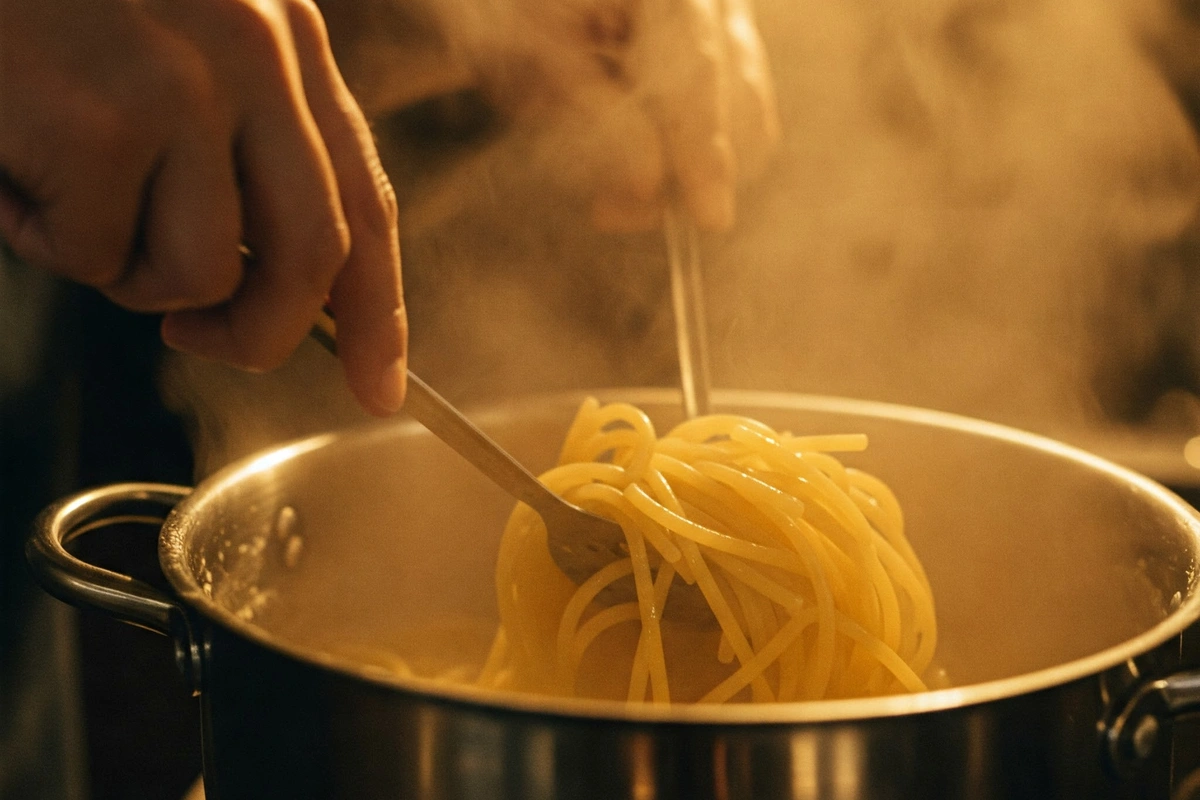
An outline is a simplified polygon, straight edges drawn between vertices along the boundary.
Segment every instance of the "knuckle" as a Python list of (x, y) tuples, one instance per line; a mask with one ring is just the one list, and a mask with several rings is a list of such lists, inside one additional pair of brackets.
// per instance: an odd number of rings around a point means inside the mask
[(174, 98), (175, 108), (181, 110), (206, 110), (214, 105), (219, 93), (218, 84), (211, 62), (199, 51), (191, 47), (181, 47), (178, 53), (171, 61), (172, 69), (164, 71), (166, 84), (163, 88)]
[(377, 173), (377, 183), (382, 207), (383, 221), (390, 233), (397, 227), (399, 218), (399, 206), (396, 191), (386, 174), (380, 166)]
[(211, 117), (218, 105), (219, 89), (211, 60), (195, 45), (180, 39), (155, 43), (155, 51), (147, 56), (136, 73), (122, 76), (119, 87), (107, 87), (87, 102), (76, 104), (77, 119), (87, 137), (84, 141), (92, 141), (109, 153), (134, 155), (142, 158), (159, 149), (167, 139), (184, 127)]
[(210, 63), (196, 50), (184, 47), (177, 50), (167, 66), (157, 74), (155, 85), (147, 94), (148, 101), (153, 98), (152, 114), (157, 119), (153, 126), (163, 130), (161, 138), (175, 135), (180, 129), (203, 130), (211, 129), (221, 117), (220, 89)]
[(390, 236), (398, 228), (399, 212), (398, 200), (395, 190), (383, 169), (376, 161), (372, 168), (374, 191), (373, 196), (366, 202), (361, 204), (360, 214), (373, 234), (383, 237)]

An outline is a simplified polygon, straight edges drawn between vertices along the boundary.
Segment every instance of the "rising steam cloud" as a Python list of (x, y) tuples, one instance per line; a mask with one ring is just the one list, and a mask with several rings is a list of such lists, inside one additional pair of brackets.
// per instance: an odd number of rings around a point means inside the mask
[[(1071, 2), (975, 2), (916, 4), (768, 4), (779, 17), (763, 29), (797, 31), (793, 61), (778, 64), (791, 139), (773, 183), (746, 212), (743, 236), (722, 249), (718, 296), (739, 299), (713, 311), (714, 338), (731, 383), (874, 397), (965, 412), (1047, 430), (1095, 423), (1104, 412), (1123, 412), (1120, 382), (1154, 360), (1165, 337), (1163, 306), (1187, 302), (1180, 292), (1200, 264), (1186, 246), (1197, 231), (1200, 174), (1195, 125), (1134, 21), (1118, 5)], [(760, 270), (759, 282), (742, 278)]]
[[(735, 231), (705, 240), (711, 346), (717, 385), (868, 397), (951, 410), (1079, 439), (1081, 431), (1153, 420), (1157, 401), (1173, 389), (1200, 390), (1200, 21), (1171, 2), (1064, 0), (901, 2), (759, 0), (758, 17), (775, 76), (785, 136), (764, 176), (743, 189)], [(664, 253), (657, 235), (613, 237), (591, 231), (564, 142), (591, 129), (569, 113), (509, 117), (489, 106), (483, 70), (490, 65), (519, 87), (521, 60), (502, 61), (504, 31), (478, 15), (501, 5), (332, 0), (325, 7), (347, 77), (371, 112), (403, 204), (406, 283), (413, 323), (412, 367), (453, 399), (470, 403), (527, 392), (599, 385), (671, 384), (675, 379)], [(209, 365), (175, 366), (172, 394), (200, 404), (201, 428), (225, 431), (204, 464), (216, 464), (276, 436), (296, 435), (354, 418), (338, 388), (336, 371), (291, 366), (277, 375), (244, 379)], [(306, 396), (307, 411), (290, 420), (284, 412), (292, 395)], [(444, 92), (443, 98), (400, 110), (411, 94)], [(1200, 427), (1200, 416), (1176, 415), (1169, 424)], [(264, 415), (263, 391), (280, 400)], [(473, 15), (455, 21), (459, 5)]]

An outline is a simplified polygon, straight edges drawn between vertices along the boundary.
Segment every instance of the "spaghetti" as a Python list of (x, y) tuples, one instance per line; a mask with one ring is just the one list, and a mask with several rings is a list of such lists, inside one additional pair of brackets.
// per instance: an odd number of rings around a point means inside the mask
[[(883, 481), (843, 464), (830, 453), (864, 450), (865, 435), (792, 436), (745, 417), (718, 414), (687, 421), (659, 439), (648, 417), (631, 404), (583, 403), (568, 433), (558, 465), (540, 477), (547, 486), (583, 508), (617, 521), (625, 532), (628, 553), (577, 587), (554, 565), (540, 516), (522, 504), (513, 511), (501, 541), (496, 576), (500, 626), (478, 682), (486, 686), (557, 695), (622, 698), (632, 702), (786, 701), (875, 695), (924, 690), (922, 675), (933, 658), (937, 634), (933, 600), (926, 574), (905, 536), (900, 506)], [(684, 583), (701, 592), (709, 610), (708, 620), (671, 611), (672, 597)], [(594, 600), (606, 586), (632, 577), (638, 600), (606, 607)]]

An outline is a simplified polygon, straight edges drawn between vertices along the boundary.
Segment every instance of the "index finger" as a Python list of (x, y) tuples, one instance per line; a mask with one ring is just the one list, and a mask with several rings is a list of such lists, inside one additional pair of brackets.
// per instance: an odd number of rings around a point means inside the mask
[(338, 322), (338, 351), (350, 387), (366, 410), (381, 416), (397, 411), (403, 403), (407, 365), (407, 319), (404, 305), (395, 194), (383, 168), (365, 118), (335, 65), (323, 21), (315, 7), (300, 1), (289, 6), (295, 44), (302, 67), (303, 80), (314, 119), (321, 130), (338, 178), (342, 206), (351, 236), (351, 250), (330, 291), (330, 304)]

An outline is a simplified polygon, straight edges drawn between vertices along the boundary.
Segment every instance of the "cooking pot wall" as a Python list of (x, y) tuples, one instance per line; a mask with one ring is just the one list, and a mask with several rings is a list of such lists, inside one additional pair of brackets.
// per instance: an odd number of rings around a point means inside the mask
[[(199, 521), (189, 541), (189, 562), (217, 602), (293, 648), (335, 653), (352, 661), (387, 666), (396, 654), (425, 674), (482, 661), (496, 625), (493, 572), (497, 542), (513, 503), (438, 441), (403, 424), (305, 453), (275, 470), (261, 470), (218, 501), (194, 510)], [(1137, 491), (1104, 469), (1080, 470), (1056, 451), (1031, 449), (1009, 440), (969, 437), (937, 427), (752, 404), (734, 409), (795, 432), (865, 432), (872, 438), (868, 451), (845, 458), (887, 480), (906, 510), (910, 538), (930, 576), (941, 624), (937, 661), (956, 685), (1008, 677), (1070, 661), (1121, 643), (1163, 619), (1188, 592), (1193, 548), (1170, 522), (1166, 511), (1148, 512)], [(513, 407), (479, 417), (484, 426), (535, 470), (551, 465), (576, 405), (574, 400)], [(640, 398), (662, 428), (678, 418), (675, 406)]]

